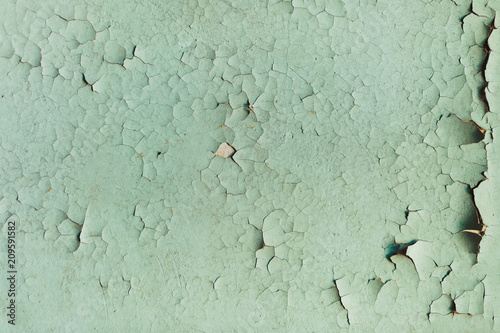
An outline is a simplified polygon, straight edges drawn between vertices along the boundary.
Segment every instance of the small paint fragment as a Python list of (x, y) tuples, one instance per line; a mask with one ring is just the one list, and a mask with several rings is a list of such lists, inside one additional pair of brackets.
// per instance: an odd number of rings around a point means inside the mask
[(220, 156), (226, 158), (228, 158), (232, 156), (236, 151), (235, 149), (226, 142), (223, 142), (219, 147), (215, 154), (216, 156)]

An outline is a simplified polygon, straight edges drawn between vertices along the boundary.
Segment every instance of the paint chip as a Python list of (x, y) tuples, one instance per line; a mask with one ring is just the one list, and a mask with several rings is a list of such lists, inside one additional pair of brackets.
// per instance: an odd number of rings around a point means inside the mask
[(219, 147), (215, 154), (217, 156), (221, 156), (225, 158), (228, 158), (232, 156), (236, 151), (233, 147), (226, 142), (223, 142)]

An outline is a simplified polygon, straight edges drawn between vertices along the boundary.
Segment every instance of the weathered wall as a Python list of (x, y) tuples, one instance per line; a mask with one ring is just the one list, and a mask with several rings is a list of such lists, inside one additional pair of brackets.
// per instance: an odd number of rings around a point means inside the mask
[[(20, 332), (206, 332), (447, 331), (455, 329), (486, 332), (500, 328), (494, 322), (500, 305), (498, 244), (500, 169), (497, 137), (500, 85), (500, 35), (496, 29), (500, 1), (306, 0), (282, 1), (98, 1), (48, 2), (2, 0), (0, 36), (0, 168), (0, 220), (3, 224), (2, 245), (7, 238), (8, 221), (16, 221), (17, 308), (16, 329)], [(225, 142), (236, 151), (224, 156), (216, 151)], [(3, 316), (0, 331), (15, 330)], [(0, 262), (7, 262), (6, 246), (1, 247)], [(2, 277), (2, 292), (9, 287)]]

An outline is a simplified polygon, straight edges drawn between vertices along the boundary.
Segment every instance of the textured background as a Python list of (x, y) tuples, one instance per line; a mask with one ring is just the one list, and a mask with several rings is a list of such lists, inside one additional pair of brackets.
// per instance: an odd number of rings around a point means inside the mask
[[(351, 330), (356, 332), (445, 331), (454, 330), (493, 331), (500, 306), (500, 261), (497, 248), (500, 163), (495, 136), (498, 120), (500, 68), (500, 35), (495, 28), (496, 10), (500, 10), (500, 1), (405, 1), (401, 0), (233, 1), (21, 1), (1, 0), (0, 89), (0, 219), (3, 223), (2, 244), (6, 239), (6, 219), (18, 220), (18, 259), (17, 332), (318, 332)], [(214, 154), (221, 143), (228, 142), (237, 152), (229, 159)], [(6, 248), (1, 246), (0, 262), (5, 265)], [(9, 329), (5, 317), (0, 323), (2, 331)], [(4, 277), (1, 290), (8, 289)]]

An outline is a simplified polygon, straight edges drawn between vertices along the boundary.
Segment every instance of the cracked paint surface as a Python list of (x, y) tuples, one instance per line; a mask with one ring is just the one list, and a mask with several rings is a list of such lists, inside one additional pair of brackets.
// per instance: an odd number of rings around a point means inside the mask
[[(226, 1), (216, 0), (117, 2), (79, 1), (43, 3), (5, 0), (1, 17), (0, 72), (1, 193), (0, 214), (5, 231), (7, 218), (18, 220), (18, 328), (22, 331), (124, 332), (315, 331), (498, 331), (499, 262), (497, 258), (500, 174), (497, 147), (500, 41), (496, 19), (500, 1), (385, 1), (363, 0)], [(2, 331), (11, 329), (2, 321)], [(3, 247), (0, 261), (7, 257)]]

